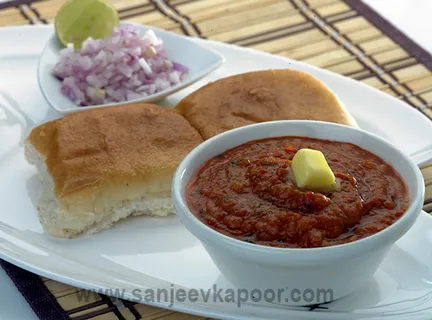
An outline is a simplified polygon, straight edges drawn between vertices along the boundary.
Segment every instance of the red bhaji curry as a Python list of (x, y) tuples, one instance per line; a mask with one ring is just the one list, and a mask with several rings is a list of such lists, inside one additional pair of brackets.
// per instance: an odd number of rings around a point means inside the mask
[[(409, 195), (406, 185), (398, 173), (390, 166), (377, 156), (353, 144), (302, 137), (280, 137), (248, 142), (211, 159), (204, 164), (192, 178), (187, 187), (187, 201), (192, 212), (204, 223), (223, 234), (252, 243), (278, 247), (303, 248), (331, 246), (354, 241), (375, 234), (392, 224), (403, 215), (409, 205)], [(339, 189), (330, 193), (322, 193), (299, 189), (292, 180), (291, 163), (296, 151), (303, 148), (315, 149), (322, 152), (340, 185)]]

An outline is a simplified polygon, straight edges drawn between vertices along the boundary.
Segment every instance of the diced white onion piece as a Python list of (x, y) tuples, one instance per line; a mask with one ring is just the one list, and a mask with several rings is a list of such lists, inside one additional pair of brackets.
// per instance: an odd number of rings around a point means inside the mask
[(140, 58), (138, 61), (145, 73), (149, 75), (152, 74), (152, 69), (145, 59), (144, 58)]

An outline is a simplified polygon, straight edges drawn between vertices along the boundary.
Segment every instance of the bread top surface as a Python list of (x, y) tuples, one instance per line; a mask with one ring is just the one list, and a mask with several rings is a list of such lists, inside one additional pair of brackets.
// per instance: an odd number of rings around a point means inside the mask
[(156, 192), (164, 191), (157, 186), (157, 182), (169, 184), (172, 175), (180, 162), (191, 150), (203, 141), (198, 132), (175, 110), (148, 104), (133, 104), (120, 106), (100, 108), (74, 113), (59, 119), (51, 121), (34, 128), (27, 139), (27, 143), (31, 143), (45, 160), (48, 171), (54, 181), (55, 193), (58, 199), (70, 197), (76, 195), (80, 198), (95, 194), (100, 189), (115, 187), (118, 191), (122, 185), (140, 187), (146, 186), (150, 188), (154, 187)]
[(203, 87), (181, 100), (176, 108), (202, 135), (206, 139), (225, 131), (242, 126), (261, 122), (279, 120), (317, 120), (337, 123), (356, 127), (355, 121), (342, 105), (334, 93), (319, 80), (308, 74), (293, 70), (266, 70), (241, 74), (218, 80)]

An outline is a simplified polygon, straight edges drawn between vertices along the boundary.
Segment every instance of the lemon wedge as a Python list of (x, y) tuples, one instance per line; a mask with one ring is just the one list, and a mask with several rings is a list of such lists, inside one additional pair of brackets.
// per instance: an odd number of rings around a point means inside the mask
[(101, 0), (68, 0), (59, 10), (55, 17), (55, 30), (57, 37), (61, 43), (65, 46), (69, 44), (73, 44), (75, 49), (81, 48), (82, 44), (87, 38), (100, 39), (110, 36), (119, 22), (118, 12), (112, 5), (105, 1)]

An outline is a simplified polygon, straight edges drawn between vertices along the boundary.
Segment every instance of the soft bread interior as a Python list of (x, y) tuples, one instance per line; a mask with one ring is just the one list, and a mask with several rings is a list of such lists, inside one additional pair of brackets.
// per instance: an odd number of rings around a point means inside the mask
[[(27, 161), (37, 167), (41, 184), (41, 192), (38, 204), (39, 219), (45, 231), (56, 237), (73, 238), (83, 234), (91, 234), (109, 228), (117, 221), (132, 215), (138, 215), (167, 216), (174, 213), (171, 197), (170, 186), (171, 181), (168, 178), (165, 184), (160, 181), (157, 188), (146, 192), (137, 192), (126, 198), (123, 193), (129, 193), (130, 190), (119, 190), (122, 188), (117, 186), (118, 196), (115, 196), (115, 189), (112, 194), (105, 194), (105, 197), (83, 198), (74, 202), (60, 200), (55, 196), (53, 181), (47, 170), (44, 157), (33, 147), (31, 143), (26, 142), (25, 147), (25, 156)], [(130, 189), (128, 185), (124, 188)]]

